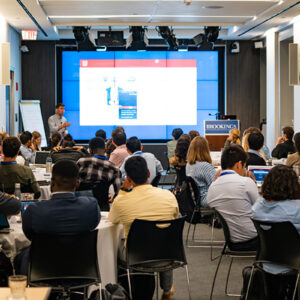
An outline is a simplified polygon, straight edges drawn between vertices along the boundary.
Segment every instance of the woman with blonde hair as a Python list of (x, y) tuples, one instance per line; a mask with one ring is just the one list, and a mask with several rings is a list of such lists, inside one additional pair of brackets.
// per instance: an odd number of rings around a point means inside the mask
[(208, 143), (206, 139), (200, 136), (196, 136), (192, 141), (189, 148), (187, 156), (186, 175), (192, 177), (195, 181), (199, 187), (201, 196), (201, 204), (203, 207), (207, 207), (206, 198), (207, 192), (209, 187), (213, 181), (216, 175), (216, 171), (212, 165), (212, 160), (210, 154)]
[(32, 144), (34, 148), (34, 151), (39, 151), (43, 150), (41, 148), (41, 134), (38, 132), (36, 131), (34, 131), (32, 132), (33, 140)]
[(229, 136), (225, 142), (224, 146), (225, 147), (223, 148), (228, 147), (233, 144), (240, 145), (241, 145), (240, 132), (240, 130), (236, 128), (231, 130), (230, 129)]

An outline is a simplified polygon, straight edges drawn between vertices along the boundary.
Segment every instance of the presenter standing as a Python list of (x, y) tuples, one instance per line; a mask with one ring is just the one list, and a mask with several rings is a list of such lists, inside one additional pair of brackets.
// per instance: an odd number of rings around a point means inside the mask
[(65, 116), (64, 118), (63, 116), (65, 109), (65, 105), (61, 103), (60, 103), (56, 105), (56, 114), (49, 117), (48, 122), (48, 124), (50, 132), (50, 137), (51, 137), (53, 133), (60, 133), (62, 136), (63, 137), (68, 133), (67, 126), (68, 128), (71, 124), (72, 123), (67, 123)]

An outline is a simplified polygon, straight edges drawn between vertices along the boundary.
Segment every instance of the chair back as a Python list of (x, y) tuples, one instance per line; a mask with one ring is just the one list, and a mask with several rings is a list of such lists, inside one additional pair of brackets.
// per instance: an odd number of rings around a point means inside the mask
[(152, 186), (157, 187), (161, 178), (161, 174), (160, 173), (156, 175), (153, 179), (151, 183)]
[(182, 217), (177, 219), (164, 221), (149, 221), (136, 219), (132, 224), (128, 235), (126, 249), (128, 267), (129, 266), (139, 265), (154, 262), (181, 262), (186, 265), (186, 259), (182, 237), (185, 217)]
[(186, 170), (185, 166), (176, 166), (175, 169), (176, 173), (176, 177), (175, 188), (178, 187), (180, 187), (186, 179)]
[[(88, 192), (87, 196), (89, 196), (89, 194), (92, 194), (97, 200), (101, 211), (108, 211), (110, 210), (109, 201), (108, 203), (109, 197), (109, 188), (110, 184), (107, 179), (102, 179), (102, 180), (94, 182), (82, 182), (77, 190), (77, 191), (82, 192), (86, 191), (87, 192)], [(80, 193), (79, 195), (84, 195), (84, 193)]]
[(29, 283), (51, 280), (74, 279), (84, 279), (95, 280), (96, 282), (100, 282), (100, 276), (97, 255), (97, 245), (98, 229), (87, 233), (76, 235), (52, 235), (40, 234), (34, 235), (30, 249), (30, 262), (28, 275)]
[(229, 245), (232, 243), (231, 240), (230, 232), (229, 229), (228, 225), (226, 221), (222, 215), (221, 213), (216, 210), (215, 211), (216, 215), (220, 222), (221, 223), (224, 234), (226, 244)]
[(192, 177), (187, 176), (185, 181), (183, 183), (179, 189), (175, 190), (175, 193), (181, 215), (186, 216), (186, 221), (190, 223), (195, 224), (199, 223), (201, 220), (201, 215), (197, 207), (200, 202), (200, 192), (198, 187)]
[(169, 161), (168, 152), (164, 152), (165, 158), (166, 156), (167, 166), (167, 170), (166, 170), (168, 174), (170, 170), (170, 165)]
[(257, 254), (257, 261), (268, 261), (295, 269), (300, 270), (300, 238), (298, 233), (295, 227), (289, 222), (283, 222), (277, 223), (265, 222), (253, 220), (255, 226), (258, 233), (259, 239), (259, 248)]

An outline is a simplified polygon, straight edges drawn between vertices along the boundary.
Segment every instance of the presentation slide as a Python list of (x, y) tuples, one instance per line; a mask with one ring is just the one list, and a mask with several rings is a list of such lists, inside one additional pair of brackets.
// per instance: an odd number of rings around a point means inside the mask
[(173, 138), (171, 134), (173, 129), (179, 127), (186, 133), (191, 130), (197, 130), (203, 135), (203, 121), (216, 118), (213, 116), (218, 110), (218, 51), (194, 51), (188, 52), (158, 51), (136, 52), (130, 51), (108, 52), (86, 52), (62, 51), (62, 95), (65, 106), (65, 116), (71, 124), (69, 131), (76, 140), (90, 140), (98, 129), (105, 129), (109, 138), (113, 129), (117, 126), (123, 126), (128, 136), (137, 136), (141, 139), (147, 139), (164, 140)]

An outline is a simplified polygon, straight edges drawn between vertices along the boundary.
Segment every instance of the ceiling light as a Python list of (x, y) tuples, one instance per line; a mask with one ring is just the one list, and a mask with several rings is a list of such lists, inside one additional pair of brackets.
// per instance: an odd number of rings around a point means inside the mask
[(169, 46), (169, 50), (176, 50), (178, 46), (178, 43), (174, 33), (173, 34), (173, 29), (171, 29), (167, 26), (159, 26), (157, 27), (156, 28), (157, 32), (158, 32), (168, 45)]

